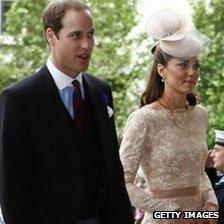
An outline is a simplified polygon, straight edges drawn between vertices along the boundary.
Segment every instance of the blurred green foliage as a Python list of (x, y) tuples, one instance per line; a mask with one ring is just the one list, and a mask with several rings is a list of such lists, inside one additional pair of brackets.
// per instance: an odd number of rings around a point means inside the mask
[[(0, 83), (0, 91), (9, 84), (21, 79), (25, 76), (32, 74), (46, 60), (47, 51), (46, 49), (46, 45), (42, 36), (41, 15), (42, 10), (46, 3), (42, 0), (34, 1), (24, 0), (22, 1), (15, 1), (9, 11), (7, 12), (5, 26), (5, 34), (4, 32), (5, 39), (9, 39), (8, 43), (0, 43), (1, 52), (0, 55), (0, 72), (1, 76)], [(12, 41), (9, 37), (13, 37)]]
[(224, 130), (224, 63), (223, 65), (224, 59), (224, 0), (211, 0), (208, 5), (205, 0), (201, 0), (197, 2), (192, 2), (194, 9), (194, 20), (199, 30), (204, 33), (211, 38), (211, 42), (208, 48), (207, 55), (202, 61), (200, 69), (201, 71), (201, 76), (199, 84), (199, 90), (202, 102), (208, 110), (208, 144), (210, 148), (214, 143), (214, 130), (219, 129)]
[(99, 0), (90, 0), (86, 1), (92, 10), (93, 15), (95, 19), (96, 33), (96, 43), (89, 69), (89, 72), (106, 80), (112, 88), (114, 100), (115, 114), (118, 135), (120, 136), (122, 128), (126, 119), (129, 108), (131, 103), (128, 96), (128, 90), (131, 88), (132, 82), (135, 78), (135, 74), (130, 71), (132, 48), (133, 41), (129, 35), (130, 32), (136, 24), (136, 17), (137, 13), (135, 7), (135, 0), (109, 0), (105, 1)]

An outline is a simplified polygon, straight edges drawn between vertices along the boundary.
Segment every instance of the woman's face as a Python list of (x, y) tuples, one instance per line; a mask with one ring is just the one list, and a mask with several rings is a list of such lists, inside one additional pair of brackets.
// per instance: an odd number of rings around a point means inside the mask
[(164, 79), (165, 87), (165, 91), (172, 91), (177, 92), (177, 93), (186, 95), (186, 94), (190, 93), (195, 86), (197, 82), (199, 75), (199, 63), (198, 59), (195, 57), (193, 58), (187, 59), (173, 58), (169, 60), (167, 66), (163, 68), (162, 75)]

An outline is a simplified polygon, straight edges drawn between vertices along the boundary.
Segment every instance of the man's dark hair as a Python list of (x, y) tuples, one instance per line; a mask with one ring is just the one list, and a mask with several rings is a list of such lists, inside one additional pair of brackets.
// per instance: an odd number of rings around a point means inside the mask
[(49, 3), (46, 7), (43, 12), (42, 18), (43, 22), (43, 28), (45, 39), (46, 39), (45, 33), (48, 28), (51, 28), (55, 34), (56, 35), (58, 35), (59, 32), (63, 26), (63, 25), (61, 22), (65, 14), (68, 10), (74, 10), (79, 11), (84, 10), (88, 10), (91, 12), (90, 8), (85, 4), (78, 1), (72, 0), (56, 0), (58, 1), (53, 1)]

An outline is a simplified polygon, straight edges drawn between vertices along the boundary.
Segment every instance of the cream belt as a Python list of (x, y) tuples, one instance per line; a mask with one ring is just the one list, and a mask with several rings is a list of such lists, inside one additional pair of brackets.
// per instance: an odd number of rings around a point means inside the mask
[(197, 186), (193, 186), (195, 187), (180, 188), (176, 189), (162, 190), (158, 189), (154, 190), (150, 190), (155, 197), (161, 199), (165, 198), (182, 197), (193, 196), (199, 193), (199, 187)]

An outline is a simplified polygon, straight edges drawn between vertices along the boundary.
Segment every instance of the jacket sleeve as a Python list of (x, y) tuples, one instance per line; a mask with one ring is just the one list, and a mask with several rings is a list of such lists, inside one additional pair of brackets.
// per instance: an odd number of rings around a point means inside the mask
[(28, 133), (28, 121), (25, 113), (26, 107), (20, 101), (12, 91), (7, 90), (3, 92), (0, 98), (0, 202), (5, 223), (6, 224), (29, 223), (34, 223), (32, 212), (31, 191), (31, 168), (30, 151)]
[(152, 212), (157, 210), (162, 211), (172, 211), (180, 208), (178, 205), (172, 202), (168, 203), (163, 200), (155, 199), (148, 193), (135, 185), (134, 183), (137, 171), (141, 162), (142, 155), (145, 149), (150, 146), (148, 138), (146, 133), (150, 132), (149, 127), (146, 123), (146, 121), (139, 111), (135, 111), (135, 112), (131, 114), (124, 129), (123, 135), (123, 139), (121, 145), (120, 151), (121, 155), (121, 160), (124, 168), (124, 172), (126, 184), (126, 186), (131, 202), (133, 206), (147, 212)]

